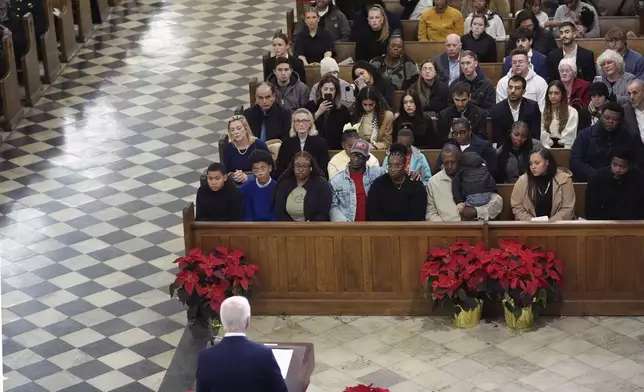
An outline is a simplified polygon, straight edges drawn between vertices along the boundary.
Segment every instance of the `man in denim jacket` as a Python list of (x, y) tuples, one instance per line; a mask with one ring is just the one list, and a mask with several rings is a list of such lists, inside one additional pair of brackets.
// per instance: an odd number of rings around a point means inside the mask
[(385, 169), (379, 166), (367, 167), (366, 163), (369, 158), (369, 143), (359, 138), (354, 144), (350, 151), (350, 161), (345, 170), (332, 177), (329, 183), (332, 189), (332, 203), (330, 211), (330, 220), (333, 222), (343, 222), (366, 221), (366, 206), (367, 194), (371, 185), (375, 179), (386, 173)]

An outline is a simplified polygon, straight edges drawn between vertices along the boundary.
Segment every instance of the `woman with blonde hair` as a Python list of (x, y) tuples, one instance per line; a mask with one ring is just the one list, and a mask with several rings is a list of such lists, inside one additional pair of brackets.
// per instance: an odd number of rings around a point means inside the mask
[(376, 4), (368, 8), (366, 24), (356, 23), (352, 31), (351, 41), (360, 43), (355, 47), (355, 56), (354, 61), (362, 60), (369, 61), (375, 57), (381, 56), (386, 54), (387, 44), (392, 31), (390, 27), (387, 15), (383, 7)]
[(328, 31), (319, 26), (320, 18), (315, 8), (311, 8), (305, 12), (304, 17), (306, 28), (299, 32), (295, 38), (294, 51), (295, 55), (306, 65), (318, 64), (323, 58), (335, 56), (334, 39)]
[(249, 156), (256, 150), (262, 150), (269, 151), (266, 143), (255, 137), (245, 117), (241, 115), (235, 115), (228, 121), (227, 132), (228, 135), (226, 144), (223, 151), (223, 162), (234, 182), (238, 184), (242, 184), (254, 179), (252, 172), (252, 163)]
[(560, 80), (555, 80), (549, 84), (547, 91), (547, 95), (541, 122), (541, 143), (548, 148), (571, 148), (576, 136), (579, 117), (576, 109), (568, 105), (568, 100), (564, 85)]
[(603, 82), (609, 88), (609, 100), (618, 102), (623, 105), (628, 103), (629, 99), (627, 91), (628, 84), (636, 78), (633, 74), (626, 72), (623, 57), (616, 51), (609, 49), (601, 54), (597, 59), (596, 63), (598, 68), (598, 74), (595, 78), (594, 82)]
[(329, 161), (329, 152), (326, 140), (322, 137), (318, 135), (318, 131), (316, 127), (314, 118), (310, 111), (301, 107), (293, 113), (291, 127), (288, 137), (282, 140), (277, 159), (276, 166), (278, 171), (277, 174), (280, 175), (285, 171), (292, 159), (298, 152), (307, 151), (316, 161), (319, 167), (326, 169)]

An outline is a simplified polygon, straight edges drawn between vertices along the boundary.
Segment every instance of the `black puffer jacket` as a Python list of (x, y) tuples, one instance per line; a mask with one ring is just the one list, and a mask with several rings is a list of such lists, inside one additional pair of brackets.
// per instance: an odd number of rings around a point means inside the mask
[(459, 171), (452, 181), (452, 189), (455, 203), (459, 203), (464, 201), (466, 197), (473, 194), (494, 192), (496, 188), (496, 184), (486, 165), (485, 160), (479, 154), (472, 152), (464, 152), (461, 157)]

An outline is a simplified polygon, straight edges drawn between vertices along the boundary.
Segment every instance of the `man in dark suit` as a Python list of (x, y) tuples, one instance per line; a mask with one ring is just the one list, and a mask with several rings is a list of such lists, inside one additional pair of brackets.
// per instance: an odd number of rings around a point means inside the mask
[[(546, 55), (538, 52), (532, 48), (534, 32), (530, 29), (526, 27), (519, 27), (514, 33), (511, 39), (515, 39), (516, 43), (516, 48), (524, 50), (528, 53), (534, 72), (549, 82), (549, 72), (547, 59)], [(504, 68), (504, 74), (506, 74), (510, 71), (512, 59), (510, 55), (505, 57)]]
[(644, 144), (644, 81), (639, 79), (635, 79), (627, 86), (627, 91), (629, 98), (629, 103), (624, 106), (624, 120), (625, 128), (638, 140), (640, 144)]
[(234, 296), (226, 299), (222, 304), (220, 310), (221, 323), (227, 332), (222, 341), (214, 346), (201, 351), (198, 358), (196, 377), (196, 392), (288, 392), (286, 384), (271, 349), (262, 344), (256, 343), (247, 339), (245, 332), (249, 326), (250, 320), (250, 306), (246, 298), (241, 296)]
[(272, 84), (268, 82), (261, 82), (256, 89), (255, 96), (256, 104), (248, 109), (244, 110), (243, 114), (247, 121), (255, 137), (263, 141), (277, 139), (281, 139), (288, 136), (291, 125), (291, 112), (281, 107), (276, 101), (276, 87)]
[(445, 141), (447, 138), (454, 119), (459, 118), (466, 118), (470, 123), (472, 133), (477, 136), (485, 140), (488, 138), (486, 126), (487, 122), (487, 112), (474, 104), (470, 102), (471, 93), (469, 85), (465, 82), (458, 81), (453, 84), (451, 89), (453, 104), (444, 109), (439, 113), (438, 120), (438, 129), (441, 134), (440, 137)]
[(596, 68), (595, 57), (593, 52), (578, 45), (575, 39), (575, 35), (576, 29), (574, 24), (570, 22), (564, 22), (559, 26), (560, 38), (562, 46), (552, 51), (547, 55), (548, 59), (549, 73), (551, 80), (559, 80), (559, 70), (558, 72), (559, 62), (565, 57), (563, 56), (574, 58), (577, 66), (578, 72), (577, 77), (592, 83), (596, 75)]
[[(433, 58), (436, 68), (438, 78), (449, 86), (449, 85), (458, 80), (461, 74), (460, 61), (462, 49), (461, 38), (456, 34), (449, 34), (446, 39), (445, 44), (445, 51), (441, 54)], [(482, 75), (483, 73), (477, 63), (476, 72)]]
[(514, 75), (508, 81), (508, 98), (494, 105), (489, 112), (493, 130), (489, 140), (498, 147), (506, 140), (506, 135), (510, 130), (513, 123), (520, 120), (528, 124), (530, 132), (531, 138), (540, 140), (541, 128), (541, 112), (537, 102), (523, 98), (526, 86), (526, 81), (521, 75)]

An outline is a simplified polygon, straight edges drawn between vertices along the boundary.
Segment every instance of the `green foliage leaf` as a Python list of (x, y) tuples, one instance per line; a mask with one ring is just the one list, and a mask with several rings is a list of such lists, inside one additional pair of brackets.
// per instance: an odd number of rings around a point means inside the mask
[(169, 293), (171, 298), (174, 297), (176, 289), (176, 285), (174, 282), (169, 285)]

